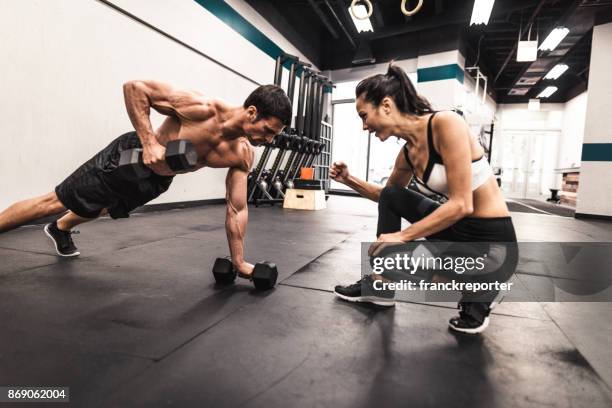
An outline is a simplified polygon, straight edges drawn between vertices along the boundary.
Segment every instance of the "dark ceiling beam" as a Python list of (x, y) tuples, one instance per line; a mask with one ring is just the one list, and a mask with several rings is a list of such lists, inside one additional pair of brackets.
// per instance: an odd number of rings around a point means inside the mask
[[(375, 58), (377, 63), (384, 63), (393, 60), (400, 60), (417, 58), (419, 55), (432, 54), (459, 49), (459, 40), (461, 33), (461, 26), (457, 25), (433, 30), (429, 30), (421, 33), (414, 33), (406, 34), (397, 38), (397, 41), (380, 41), (372, 44), (373, 57)], [(355, 53), (345, 47), (340, 48), (328, 42), (323, 65), (319, 67), (321, 70), (350, 68), (353, 66), (349, 62), (355, 59)]]
[(583, 2), (585, 3), (581, 4), (581, 7), (593, 7), (610, 6), (612, 5), (612, 1), (601, 1), (599, 0), (594, 3)]
[(509, 49), (510, 47), (507, 45), (485, 45), (482, 47), (486, 52), (491, 51), (500, 50), (504, 51)]
[[(469, 7), (460, 9), (451, 13), (437, 15), (430, 17), (415, 18), (411, 19), (409, 24), (403, 24), (398, 26), (376, 31), (373, 33), (365, 33), (361, 35), (370, 40), (377, 40), (404, 34), (451, 25), (460, 24), (468, 24), (472, 11)], [(511, 2), (505, 2), (494, 6), (491, 17), (492, 21), (499, 23), (508, 23), (503, 17), (514, 12), (534, 5), (534, 0), (516, 0)]]
[[(547, 0), (540, 0), (540, 2), (530, 17), (527, 23), (521, 31), (520, 34), (521, 39), (525, 33), (526, 34), (530, 26), (532, 25), (539, 13), (542, 9)], [(513, 56), (517, 49), (518, 45), (518, 41), (516, 41), (513, 46), (511, 52), (507, 56), (504, 62), (494, 78), (493, 83), (497, 81)]]
[(329, 31), (333, 38), (337, 40), (339, 36), (331, 24), (327, 17), (315, 2), (314, 0), (308, 0), (308, 2), (312, 8), (319, 17), (322, 22), (327, 29)]
[(324, 2), (330, 12), (334, 18), (336, 22), (341, 28), (345, 35), (349, 41), (353, 49), (357, 48), (356, 44), (352, 37), (339, 17), (331, 5), (328, 0), (324, 0)]
[[(517, 35), (500, 37), (495, 36), (489, 38), (485, 38), (486, 41), (497, 42), (513, 41), (515, 46), (518, 39), (518, 32)], [(513, 46), (508, 44), (508, 48), (510, 48)]]
[[(358, 36), (359, 34), (355, 26), (352, 21), (351, 15), (349, 14), (348, 5), (346, 1), (342, 0), (334, 0), (334, 4), (336, 5), (336, 10), (339, 8), (341, 11), (339, 17), (341, 16), (340, 20), (345, 21), (349, 28), (347, 30), (353, 35)], [(326, 0), (324, 1), (328, 2), (331, 0)]]
[[(486, 34), (499, 33), (505, 33), (514, 32), (518, 32), (518, 27), (498, 28), (489, 28), (489, 26), (486, 30)], [(494, 36), (493, 39), (495, 39)]]
[(312, 38), (305, 38), (288, 20), (285, 14), (275, 6), (274, 2), (267, 0), (244, 0), (269, 22), (290, 42), (297, 47), (304, 56), (311, 62), (317, 66), (321, 65), (321, 48), (318, 42), (312, 41)]
[(363, 33), (364, 37), (370, 40), (377, 40), (404, 34), (412, 33), (429, 29), (438, 28), (444, 26), (466, 23), (466, 16), (462, 13), (458, 13), (443, 19), (437, 17), (430, 17), (417, 21), (413, 21), (409, 24), (399, 26), (376, 31), (373, 33)]
[(373, 7), (373, 9), (372, 16), (374, 20), (373, 22), (375, 23), (374, 28), (376, 31), (376, 27), (384, 27), (385, 25), (383, 16), (381, 11), (381, 7)]

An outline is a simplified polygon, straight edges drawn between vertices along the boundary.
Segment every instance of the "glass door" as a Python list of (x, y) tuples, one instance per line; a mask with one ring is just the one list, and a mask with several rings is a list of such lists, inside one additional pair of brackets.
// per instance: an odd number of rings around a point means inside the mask
[(559, 131), (505, 131), (500, 145), (501, 153), (501, 166), (503, 170), (502, 177), (502, 189), (506, 197), (523, 199), (527, 198), (540, 199), (549, 194), (549, 189), (554, 188), (555, 180), (554, 170), (558, 149)]
[[(397, 138), (392, 137), (383, 143), (373, 135), (369, 135), (362, 127), (362, 122), (356, 112), (354, 100), (338, 101), (333, 103), (333, 122), (334, 134), (332, 154), (332, 161), (342, 161), (347, 164), (350, 174), (367, 181), (381, 185), (385, 185), (394, 165), (396, 157), (403, 145)], [(331, 190), (351, 190), (346, 185), (332, 181)]]
[(370, 137), (371, 138), (370, 147), (370, 153), (368, 163), (368, 181), (384, 186), (387, 181), (395, 163), (396, 158), (404, 143), (399, 139), (395, 137), (391, 137), (384, 142), (382, 142), (372, 134)]
[[(333, 125), (334, 133), (332, 153), (332, 162), (341, 161), (347, 164), (350, 174), (365, 180), (367, 179), (368, 137), (368, 132), (363, 130), (361, 120), (356, 112), (354, 100), (350, 101), (334, 102), (333, 107)], [(343, 184), (332, 181), (331, 186), (331, 190), (349, 190), (351, 189)]]

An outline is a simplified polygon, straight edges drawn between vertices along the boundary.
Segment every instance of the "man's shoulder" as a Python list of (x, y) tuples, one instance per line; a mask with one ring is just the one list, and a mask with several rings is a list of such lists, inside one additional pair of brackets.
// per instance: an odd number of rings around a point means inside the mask
[(213, 98), (207, 98), (202, 95), (200, 95), (201, 100), (212, 110), (216, 113), (223, 113), (231, 110), (234, 106), (228, 104), (224, 101), (219, 99)]
[(248, 141), (245, 137), (240, 137), (237, 142), (237, 151), (238, 155), (242, 158), (243, 165), (242, 170), (250, 171), (255, 159), (255, 151), (252, 145)]
[(225, 157), (225, 162), (227, 167), (233, 168), (247, 172), (250, 171), (253, 165), (255, 157), (255, 152), (253, 148), (245, 137), (241, 137), (239, 138), (222, 142), (225, 146), (218, 150), (221, 155)]

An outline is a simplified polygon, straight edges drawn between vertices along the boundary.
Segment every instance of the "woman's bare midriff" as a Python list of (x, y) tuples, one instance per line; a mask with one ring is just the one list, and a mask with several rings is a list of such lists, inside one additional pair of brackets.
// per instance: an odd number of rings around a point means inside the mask
[(483, 185), (473, 192), (473, 212), (469, 217), (476, 218), (488, 218), (505, 217), (509, 216), (508, 208), (501, 192), (494, 177), (490, 177), (490, 179)]

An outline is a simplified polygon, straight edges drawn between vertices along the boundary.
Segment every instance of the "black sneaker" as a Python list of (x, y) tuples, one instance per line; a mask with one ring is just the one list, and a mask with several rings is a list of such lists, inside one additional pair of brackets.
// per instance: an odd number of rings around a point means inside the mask
[(57, 222), (55, 221), (52, 223), (48, 224), (44, 227), (44, 231), (47, 236), (53, 241), (57, 254), (62, 257), (74, 257), (80, 255), (80, 253), (77, 249), (72, 239), (71, 235), (79, 232), (75, 231), (68, 231), (68, 232), (60, 230), (57, 226)]
[(456, 316), (450, 319), (449, 323), (449, 327), (453, 330), (464, 333), (471, 334), (477, 334), (482, 332), (489, 326), (489, 315), (491, 311), (491, 304), (486, 302), (459, 302), (458, 306), (459, 312), (459, 316)]
[(345, 286), (337, 285), (334, 290), (335, 295), (344, 300), (354, 302), (366, 302), (381, 306), (386, 306), (388, 307), (395, 306), (394, 295), (395, 297), (395, 291), (386, 289), (375, 289), (373, 285), (374, 281), (369, 274), (353, 284)]

